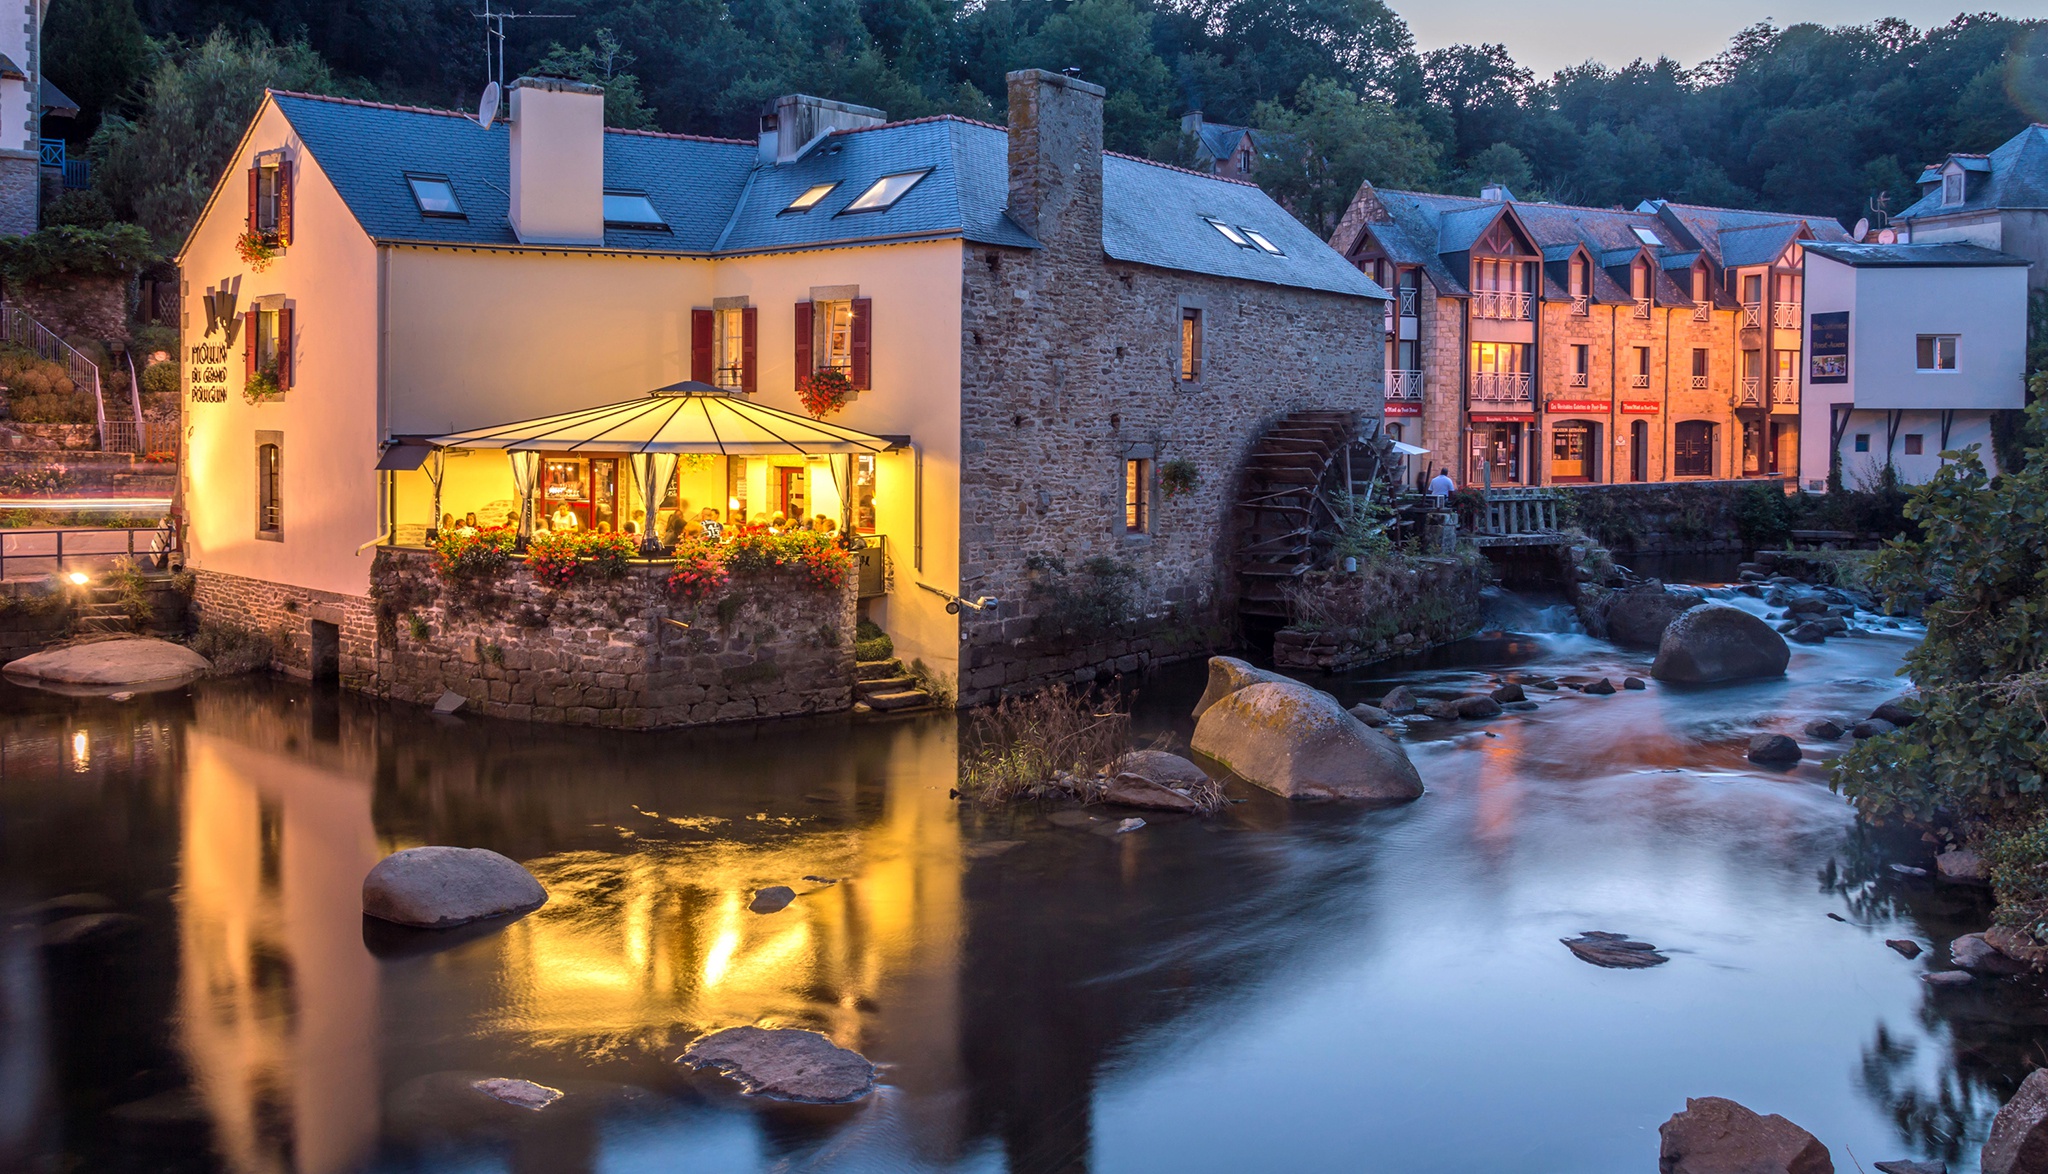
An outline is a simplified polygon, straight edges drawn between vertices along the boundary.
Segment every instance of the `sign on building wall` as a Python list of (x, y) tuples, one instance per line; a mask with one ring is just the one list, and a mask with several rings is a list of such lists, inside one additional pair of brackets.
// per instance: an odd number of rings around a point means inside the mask
[(218, 403), (226, 401), (230, 355), (241, 324), (236, 311), (240, 278), (235, 276), (206, 289), (201, 300), (208, 318), (203, 339), (189, 348), (187, 367), (191, 401), (195, 403)]
[(1621, 404), (1621, 411), (1626, 414), (1657, 414), (1661, 409), (1661, 405), (1655, 401), (1634, 401), (1624, 400)]
[(1419, 417), (1422, 413), (1421, 405), (1412, 403), (1389, 403), (1384, 406), (1384, 415), (1391, 418), (1408, 417)]
[(1849, 311), (1810, 314), (1810, 361), (1809, 384), (1842, 384), (1848, 381)]
[(1608, 413), (1611, 405), (1605, 401), (1552, 399), (1545, 404), (1546, 411), (1553, 413)]

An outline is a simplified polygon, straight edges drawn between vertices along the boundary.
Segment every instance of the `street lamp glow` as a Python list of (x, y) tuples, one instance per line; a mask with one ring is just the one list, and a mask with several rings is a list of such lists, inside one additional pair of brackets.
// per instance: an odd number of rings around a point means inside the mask
[(90, 580), (90, 576), (84, 572), (78, 571), (69, 572), (66, 577), (72, 584), (80, 586), (86, 585)]

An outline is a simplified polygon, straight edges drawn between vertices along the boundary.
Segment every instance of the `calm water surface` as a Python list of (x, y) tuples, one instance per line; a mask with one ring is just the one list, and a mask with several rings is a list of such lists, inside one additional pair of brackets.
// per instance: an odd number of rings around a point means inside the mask
[[(1800, 1122), (1850, 1162), (1940, 1155), (1968, 1172), (1997, 1104), (2048, 1051), (2042, 994), (2010, 982), (1939, 991), (1919, 981), (1943, 953), (1907, 962), (1882, 940), (1942, 941), (1986, 923), (1982, 897), (1894, 873), (1891, 862), (1927, 863), (1924, 844), (1859, 832), (1814, 759), (1786, 774), (1745, 762), (1749, 734), (1862, 713), (1900, 688), (1893, 675), (1912, 635), (1903, 631), (1796, 648), (1787, 680), (1702, 691), (1533, 692), (1537, 711), (1407, 736), (1430, 793), (1396, 811), (1295, 806), (1246, 786), (1217, 819), (1156, 818), (1134, 835), (1068, 813), (972, 811), (951, 800), (958, 733), (950, 715), (858, 724), (838, 718), (696, 734), (622, 735), (437, 717), (272, 681), (213, 682), (120, 704), (0, 688), (0, 911), (0, 1051), (0, 1168), (112, 1171), (1514, 1171), (1595, 1174), (1655, 1169), (1658, 1125), (1692, 1095), (1723, 1095)], [(550, 904), (505, 929), (430, 949), (365, 933), (359, 881), (382, 853), (429, 842), (492, 847), (526, 863), (550, 888)], [(696, 1032), (753, 1022), (817, 1027), (883, 1065), (885, 1088), (851, 1109), (760, 1108), (672, 1063)], [(1347, 703), (1403, 682), (1466, 689), (1503, 677), (1647, 674), (1646, 658), (1567, 632), (1471, 641), (1396, 676), (1328, 681)], [(1187, 737), (1204, 670), (1192, 664), (1141, 683), (1140, 732)], [(1655, 941), (1674, 960), (1650, 971), (1606, 971), (1576, 960), (1557, 939), (1599, 928)], [(569, 1093), (543, 1114), (506, 1109), (464, 1094), (478, 1076), (529, 1078)], [(748, 913), (751, 891), (775, 883), (802, 894), (781, 914)]]

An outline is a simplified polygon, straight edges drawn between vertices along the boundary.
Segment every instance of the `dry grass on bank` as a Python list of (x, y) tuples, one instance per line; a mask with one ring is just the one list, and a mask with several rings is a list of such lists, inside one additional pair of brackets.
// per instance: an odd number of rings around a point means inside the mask
[(1070, 790), (1056, 785), (1062, 775), (1091, 780), (1129, 749), (1130, 715), (1096, 689), (1077, 690), (1061, 685), (1031, 695), (1006, 697), (995, 706), (974, 712), (969, 739), (971, 748), (962, 756), (962, 791), (982, 802), (997, 804), (1048, 794), (1047, 788)]

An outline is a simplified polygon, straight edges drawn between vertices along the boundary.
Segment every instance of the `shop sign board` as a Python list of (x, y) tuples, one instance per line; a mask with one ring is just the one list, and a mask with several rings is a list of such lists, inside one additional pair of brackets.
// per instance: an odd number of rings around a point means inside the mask
[(1420, 404), (1410, 403), (1387, 403), (1383, 414), (1387, 417), (1418, 417), (1422, 415), (1422, 409)]
[(1534, 418), (1532, 413), (1472, 413), (1469, 418), (1472, 423), (1531, 423)]
[(1810, 314), (1810, 365), (1809, 382), (1813, 384), (1843, 384), (1848, 382), (1849, 311)]
[(1546, 403), (1546, 410), (1553, 413), (1563, 412), (1568, 413), (1607, 413), (1612, 405), (1606, 401), (1552, 399)]
[(1624, 400), (1621, 404), (1621, 411), (1626, 414), (1657, 414), (1661, 409), (1661, 405), (1655, 401), (1634, 401)]

